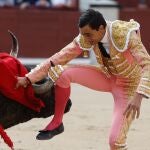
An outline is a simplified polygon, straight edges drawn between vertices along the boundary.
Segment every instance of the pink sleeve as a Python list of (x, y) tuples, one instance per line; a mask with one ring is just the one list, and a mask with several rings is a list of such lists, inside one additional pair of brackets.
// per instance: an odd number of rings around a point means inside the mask
[(82, 51), (78, 45), (75, 41), (73, 41), (57, 53), (52, 56), (42, 63), (38, 65), (27, 74), (26, 75), (30, 80), (33, 84), (34, 83), (42, 79), (47, 76), (48, 71), (51, 66), (50, 64), (50, 60), (56, 65), (64, 65), (74, 58), (80, 55)]
[(129, 44), (131, 52), (134, 57), (139, 65), (141, 66), (142, 70), (141, 79), (138, 87), (136, 92), (139, 93), (140, 93), (146, 96), (147, 98), (150, 97), (150, 57), (144, 46), (141, 41), (140, 37), (137, 35), (140, 35), (135, 33), (135, 32), (133, 32), (130, 37), (130, 41)]

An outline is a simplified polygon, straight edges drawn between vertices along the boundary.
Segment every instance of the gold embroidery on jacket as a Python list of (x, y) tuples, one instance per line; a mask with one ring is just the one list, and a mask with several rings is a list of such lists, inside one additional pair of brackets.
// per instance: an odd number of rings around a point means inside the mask
[(110, 48), (110, 53), (111, 59), (105, 58), (103, 60), (104, 64), (108, 69), (110, 73), (115, 75), (118, 76), (117, 83), (119, 86), (123, 86), (125, 90), (126, 95), (128, 98), (133, 96), (136, 90), (139, 83), (140, 77), (141, 68), (140, 67), (136, 62), (134, 62), (130, 64), (123, 54), (122, 52), (118, 52), (113, 46), (111, 43)]
[(97, 43), (94, 47), (94, 50), (97, 61), (99, 63), (101, 71), (109, 78), (110, 77), (110, 73), (107, 67), (105, 66), (102, 55), (98, 46), (98, 45)]
[(58, 81), (57, 80), (64, 70), (63, 66), (59, 65), (55, 65), (57, 66), (51, 67), (50, 68), (48, 72), (48, 77), (54, 82)]
[(150, 97), (150, 87), (149, 83), (150, 79), (150, 57), (146, 50), (141, 41), (141, 39), (138, 35), (137, 37), (138, 33), (137, 35), (135, 32), (133, 32), (130, 37), (130, 40), (129, 45), (131, 50), (130, 50), (132, 54), (136, 59), (138, 63), (141, 67), (142, 69), (141, 73), (141, 77), (140, 82), (136, 91), (137, 92), (143, 94), (148, 98)]
[(128, 44), (129, 36), (131, 31), (136, 30), (139, 28), (139, 24), (133, 20), (130, 20), (129, 22), (118, 20), (113, 22), (112, 23), (111, 32), (112, 36), (111, 34), (112, 42), (113, 42), (115, 47), (120, 51), (122, 51), (126, 50)]
[(76, 43), (77, 42), (79, 46), (83, 51), (82, 54), (84, 55), (82, 56), (86, 58), (89, 57), (89, 52), (91, 49), (92, 47), (93, 49), (93, 45), (90, 44), (83, 36), (84, 35), (79, 34), (75, 39)]
[(86, 49), (90, 49), (92, 46), (89, 42), (85, 40), (83, 36), (81, 35), (79, 40), (80, 46), (81, 47), (84, 49), (85, 48)]
[(132, 118), (133, 114), (133, 110), (128, 117), (129, 118), (124, 117), (122, 125), (120, 129), (120, 133), (117, 138), (115, 143), (116, 147), (116, 149), (114, 150), (118, 150), (117, 147), (117, 145), (121, 145), (124, 144), (126, 148), (126, 143), (127, 133), (131, 124), (133, 120), (133, 116)]
[[(136, 91), (145, 95), (149, 96), (150, 91), (148, 81), (143, 82), (143, 81), (141, 77), (145, 78), (146, 80), (150, 80), (150, 71), (146, 70), (143, 74), (142, 70), (142, 66), (148, 65), (150, 64), (149, 57), (146, 53), (142, 51), (143, 47), (139, 41), (138, 40), (134, 42), (134, 41), (131, 43), (136, 43), (134, 48), (134, 44), (130, 45), (131, 50), (135, 49), (135, 54), (139, 55), (139, 57), (146, 58), (139, 63), (135, 58), (132, 63), (129, 63), (127, 58), (123, 55), (123, 51), (118, 51), (115, 46), (116, 44), (122, 50), (125, 46), (128, 42), (132, 41), (128, 35), (130, 30), (135, 30), (139, 28), (139, 24), (138, 23), (133, 21), (127, 22), (118, 21), (113, 24), (112, 34), (113, 38), (109, 37), (110, 41), (110, 45), (109, 50), (111, 59), (110, 59), (103, 57), (97, 46), (94, 47), (94, 51), (96, 56), (97, 61), (100, 65), (102, 71), (106, 73), (106, 71), (110, 75), (112, 74), (118, 77), (117, 82), (120, 86), (123, 86), (126, 92), (126, 94), (128, 98), (133, 97), (133, 96)], [(113, 44), (112, 39), (114, 40), (115, 45)], [(109, 36), (111, 36), (111, 35), (108, 31)], [(143, 86), (139, 85), (144, 85), (144, 88)], [(130, 41), (126, 41), (129, 40), (131, 40)]]

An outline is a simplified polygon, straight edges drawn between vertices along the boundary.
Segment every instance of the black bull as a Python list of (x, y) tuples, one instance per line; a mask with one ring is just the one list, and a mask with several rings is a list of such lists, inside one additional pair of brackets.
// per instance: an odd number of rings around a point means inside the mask
[[(44, 93), (40, 94), (36, 94), (36, 96), (42, 100), (44, 102), (45, 106), (46, 107), (42, 108), (40, 112), (36, 112), (24, 106), (17, 102), (6, 97), (0, 93), (0, 123), (3, 127), (5, 129), (11, 127), (20, 123), (26, 122), (33, 118), (45, 118), (50, 116), (54, 114), (55, 103), (54, 96), (55, 98), (54, 87), (53, 85), (49, 90)], [(18, 49), (18, 42), (15, 36), (10, 32), (13, 42), (13, 46), (12, 50), (10, 54), (15, 57), (17, 57)], [(72, 104), (70, 99), (69, 99), (66, 106), (65, 112), (67, 112), (69, 111)], [(37, 85), (39, 84), (41, 85), (42, 83), (47, 81), (47, 79), (37, 83)]]
[[(11, 127), (20, 123), (26, 122), (33, 118), (45, 118), (50, 116), (54, 114), (54, 108), (55, 104), (54, 95), (54, 88), (52, 87), (51, 91), (48, 92), (44, 94), (38, 95), (37, 96), (37, 97), (42, 99), (45, 105), (45, 107), (41, 109), (41, 110), (39, 113), (32, 110), (20, 104), (15, 101), (8, 98), (4, 96), (0, 93), (0, 123), (3, 127), (5, 129)], [(70, 98), (66, 106), (65, 112), (67, 112), (69, 111), (72, 104)]]

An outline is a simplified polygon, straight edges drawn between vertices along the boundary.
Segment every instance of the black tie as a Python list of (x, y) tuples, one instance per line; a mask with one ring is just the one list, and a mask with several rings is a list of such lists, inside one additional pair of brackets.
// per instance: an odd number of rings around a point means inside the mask
[(101, 52), (104, 57), (110, 58), (110, 56), (107, 52), (105, 48), (106, 47), (104, 47), (102, 42), (99, 42), (98, 45)]

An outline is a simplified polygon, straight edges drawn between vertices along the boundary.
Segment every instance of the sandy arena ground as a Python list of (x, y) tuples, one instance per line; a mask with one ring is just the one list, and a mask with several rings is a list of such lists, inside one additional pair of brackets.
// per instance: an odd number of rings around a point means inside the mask
[[(26, 123), (18, 125), (7, 130), (8, 135), (14, 140), (15, 150), (109, 150), (108, 143), (108, 138), (109, 130), (111, 122), (111, 118), (113, 106), (113, 99), (111, 95), (106, 93), (102, 93), (95, 91), (89, 89), (75, 84), (72, 84), (72, 92), (71, 97), (73, 104), (71, 111), (64, 116), (65, 132), (57, 136), (50, 140), (46, 141), (37, 141), (35, 138), (39, 130), (43, 128), (48, 123), (51, 118), (43, 119), (34, 119)], [(134, 122), (132, 126), (128, 135), (129, 136), (128, 141), (129, 150), (150, 150), (150, 101), (145, 99), (143, 100), (141, 114), (139, 119)], [(10, 150), (4, 143), (2, 139), (0, 139), (0, 150)]]

